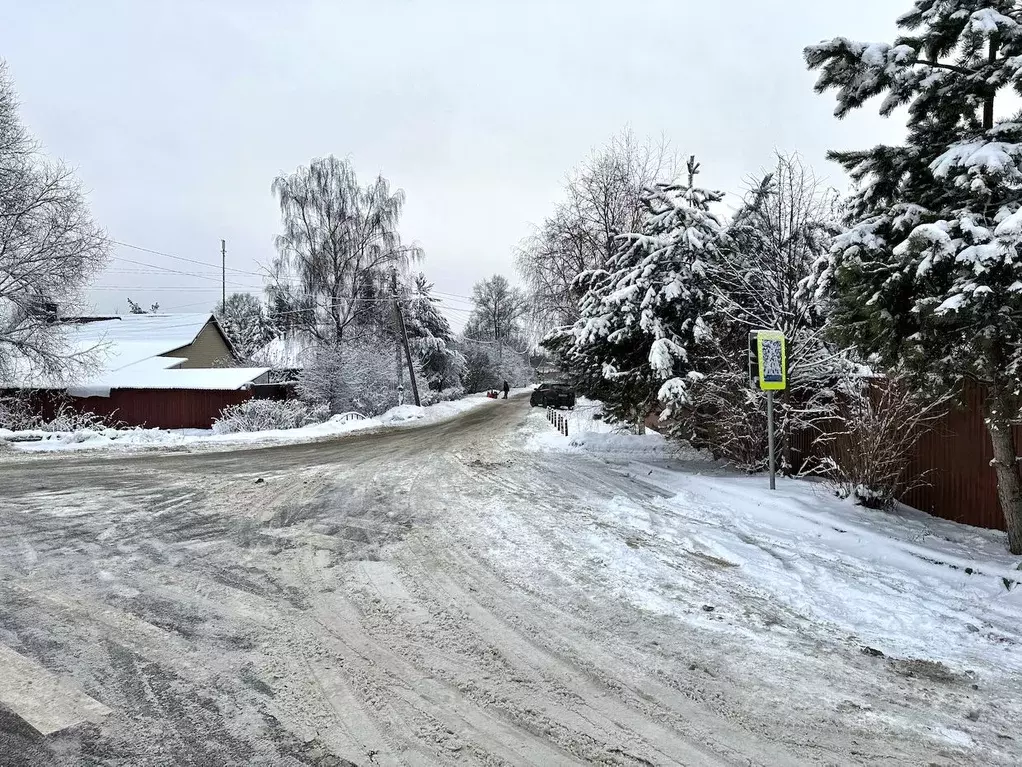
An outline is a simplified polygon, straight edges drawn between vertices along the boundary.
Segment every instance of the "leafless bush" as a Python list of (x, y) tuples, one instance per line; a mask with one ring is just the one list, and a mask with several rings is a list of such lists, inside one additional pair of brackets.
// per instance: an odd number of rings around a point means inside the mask
[(24, 430), (30, 428), (36, 419), (26, 400), (20, 397), (11, 396), (0, 398), (0, 427), (16, 431)]
[(298, 400), (287, 400), (283, 401), (252, 399), (237, 405), (225, 408), (213, 425), (213, 431), (218, 434), (225, 434), (271, 430), (291, 429), (325, 421), (329, 418), (329, 410), (324, 406), (313, 406)]
[(39, 415), (27, 398), (15, 396), (0, 398), (0, 427), (16, 431), (39, 431), (53, 433), (59, 433), (85, 431), (100, 431), (105, 429), (122, 427), (123, 423), (110, 416), (103, 416), (90, 412), (82, 412), (76, 409), (68, 402), (62, 402), (58, 404), (52, 417), (47, 419)]
[(850, 498), (868, 508), (888, 508), (901, 493), (926, 483), (925, 475), (911, 475), (909, 471), (912, 455), (920, 438), (935, 427), (937, 421), (947, 413), (950, 395), (925, 400), (903, 379), (895, 377), (863, 379), (851, 386), (839, 399), (838, 410), (830, 429), (824, 430), (816, 441), (817, 451), (822, 454), (817, 465), (806, 472), (824, 476), (839, 497)]
[(99, 415), (92, 412), (80, 412), (68, 404), (64, 403), (59, 405), (51, 419), (38, 421), (33, 428), (43, 431), (58, 433), (88, 431), (101, 431), (106, 429), (123, 427), (123, 423), (116, 420), (112, 417)]

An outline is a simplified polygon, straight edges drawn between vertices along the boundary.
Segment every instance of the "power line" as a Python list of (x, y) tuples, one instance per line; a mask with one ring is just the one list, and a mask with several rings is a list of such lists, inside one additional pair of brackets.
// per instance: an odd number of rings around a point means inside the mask
[[(184, 257), (169, 253), (131, 244), (125, 242), (107, 238), (107, 241), (112, 244), (180, 261), (214, 268), (218, 265)], [(227, 267), (227, 271), (230, 271), (238, 273), (263, 277), (266, 275), (231, 267)]]
[[(187, 272), (147, 263), (121, 257), (115, 257), (112, 259), (135, 265), (147, 267), (151, 270), (153, 270), (201, 279), (213, 281), (220, 283), (221, 278), (192, 272)], [(230, 285), (237, 287), (243, 287), (248, 288), (252, 286), (231, 282)]]

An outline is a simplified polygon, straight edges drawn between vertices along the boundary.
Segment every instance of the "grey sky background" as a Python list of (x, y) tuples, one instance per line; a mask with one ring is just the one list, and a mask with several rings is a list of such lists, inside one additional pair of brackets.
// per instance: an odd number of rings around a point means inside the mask
[(463, 324), (473, 283), (498, 271), (513, 276), (513, 247), (552, 209), (567, 170), (626, 124), (639, 136), (665, 134), (680, 152), (699, 156), (705, 185), (740, 194), (745, 177), (770, 163), (773, 150), (797, 151), (842, 191), (847, 182), (823, 156), (828, 148), (852, 148), (899, 140), (903, 121), (882, 119), (870, 108), (839, 122), (832, 117), (833, 97), (815, 95), (800, 54), (804, 45), (838, 35), (867, 40), (891, 40), (896, 16), (910, 8), (910, 0), (733, 0), (727, 3), (684, 0), (566, 0), (559, 2), (460, 0), (349, 2), (207, 0), (203, 2), (4, 0), (0, 44), (21, 97), (23, 118), (50, 153), (74, 165), (87, 189), (95, 218), (118, 241), (206, 263), (207, 267), (120, 246), (89, 296), (97, 311), (127, 310), (127, 297), (173, 311), (206, 311), (219, 299), (220, 238), (228, 244), (228, 290), (260, 291), (259, 265), (271, 262), (280, 217), (269, 187), (274, 176), (327, 153), (350, 157), (362, 179), (380, 172), (408, 194), (401, 234), (426, 249), (422, 268), (445, 296), (452, 323)]

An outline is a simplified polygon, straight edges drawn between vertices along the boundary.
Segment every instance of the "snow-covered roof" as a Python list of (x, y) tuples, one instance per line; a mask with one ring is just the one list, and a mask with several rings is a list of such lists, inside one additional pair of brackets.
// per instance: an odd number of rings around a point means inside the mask
[(253, 361), (277, 370), (301, 370), (312, 354), (316, 340), (311, 334), (304, 332), (291, 332), (273, 339), (252, 355)]
[(125, 370), (93, 378), (84, 383), (68, 387), (68, 393), (74, 396), (109, 396), (110, 389), (121, 388), (139, 389), (238, 390), (253, 382), (268, 372), (268, 368), (222, 368), (156, 369), (142, 365), (132, 366)]
[(268, 372), (268, 368), (179, 368), (188, 358), (166, 356), (192, 344), (202, 330), (214, 317), (209, 313), (190, 313), (186, 314), (135, 314), (92, 321), (85, 317), (62, 325), (65, 348), (71, 353), (82, 355), (88, 362), (89, 373), (75, 380), (53, 380), (25, 375), (14, 384), (22, 388), (67, 388), (69, 393), (76, 396), (108, 396), (111, 389), (185, 389), (238, 390)]
[(79, 322), (67, 326), (68, 340), (79, 351), (94, 350), (98, 362), (105, 369), (111, 371), (121, 370), (136, 363), (173, 352), (192, 343), (212, 317), (211, 313), (188, 313), (184, 314), (130, 314), (114, 319)]

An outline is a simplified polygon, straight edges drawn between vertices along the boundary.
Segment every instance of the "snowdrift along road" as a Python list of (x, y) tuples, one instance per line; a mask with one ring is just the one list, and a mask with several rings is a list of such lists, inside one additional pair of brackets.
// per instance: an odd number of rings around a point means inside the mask
[[(0, 764), (100, 765), (675, 764), (1013, 763), (1018, 755), (1010, 722), (1018, 720), (1017, 677), (936, 673), (941, 666), (885, 664), (829, 625), (817, 625), (794, 607), (714, 586), (732, 566), (710, 555), (684, 558), (706, 585), (693, 587), (668, 550), (605, 517), (607, 502), (661, 515), (668, 495), (651, 468), (584, 452), (540, 456), (528, 449), (543, 421), (521, 399), (488, 403), (451, 421), (350, 436), (330, 441), (235, 452), (18, 459), (0, 465), (0, 649), (20, 660), (0, 667)], [(660, 560), (681, 586), (671, 595), (677, 616), (646, 608), (620, 587), (625, 572), (642, 564), (631, 556)], [(55, 712), (47, 723), (37, 712), (49, 703)]]

